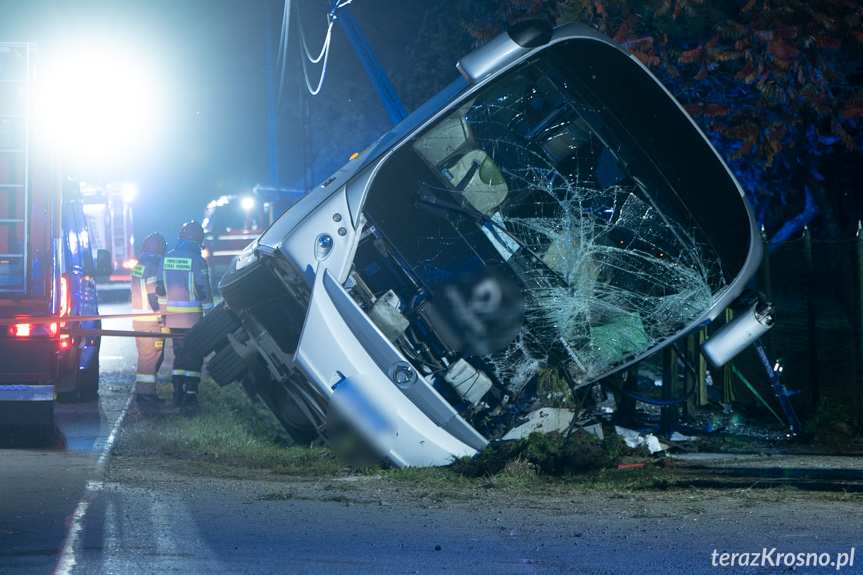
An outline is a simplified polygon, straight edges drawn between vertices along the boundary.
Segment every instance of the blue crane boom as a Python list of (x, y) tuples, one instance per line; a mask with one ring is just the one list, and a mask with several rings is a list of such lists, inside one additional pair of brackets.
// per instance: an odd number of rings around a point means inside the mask
[(372, 49), (367, 39), (361, 30), (350, 8), (345, 5), (340, 6), (336, 0), (330, 0), (330, 4), (333, 10), (333, 15), (341, 25), (380, 98), (393, 124), (397, 124), (409, 114), (400, 99), (382, 66)]

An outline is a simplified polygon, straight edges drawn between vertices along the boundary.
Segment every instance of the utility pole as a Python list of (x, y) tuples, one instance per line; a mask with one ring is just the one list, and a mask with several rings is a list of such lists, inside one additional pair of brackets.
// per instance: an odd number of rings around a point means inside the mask
[(269, 2), (264, 2), (265, 24), (265, 32), (264, 36), (265, 44), (266, 77), (267, 95), (268, 124), (269, 164), (270, 186), (279, 186), (277, 142), (277, 129), (278, 119), (276, 112), (274, 77), (274, 66), (272, 50), (272, 41), (271, 20), (269, 8)]

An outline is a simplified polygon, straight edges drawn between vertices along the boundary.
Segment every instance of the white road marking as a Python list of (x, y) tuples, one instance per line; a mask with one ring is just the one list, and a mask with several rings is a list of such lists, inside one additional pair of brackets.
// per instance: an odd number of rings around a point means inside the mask
[(126, 358), (123, 356), (112, 356), (100, 355), (100, 360), (122, 360)]
[[(88, 481), (85, 491), (74, 512), (67, 519), (67, 531), (61, 548), (61, 552), (53, 575), (71, 575), (73, 567), (77, 564), (75, 553), (78, 540), (83, 527), (84, 518), (90, 503), (101, 490), (104, 484), (101, 480)], [(97, 476), (101, 478), (104, 474), (105, 468), (109, 459), (120, 426), (132, 401), (131, 394), (118, 417), (105, 443), (96, 465)]]

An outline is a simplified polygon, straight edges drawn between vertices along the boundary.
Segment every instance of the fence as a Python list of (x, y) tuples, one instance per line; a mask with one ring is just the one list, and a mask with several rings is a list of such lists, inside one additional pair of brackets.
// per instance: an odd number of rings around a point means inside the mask
[[(765, 256), (756, 278), (756, 288), (776, 305), (775, 326), (761, 339), (772, 362), (783, 358), (782, 382), (790, 390), (800, 392), (791, 398), (791, 404), (802, 421), (811, 417), (822, 402), (863, 424), (863, 232), (859, 231), (854, 238), (829, 241), (817, 240), (806, 230), (799, 238), (785, 242), (771, 253), (765, 244)], [(710, 369), (697, 351), (698, 345), (713, 328), (707, 328), (699, 334), (690, 336), (675, 351), (667, 350), (663, 359), (663, 399), (679, 397), (695, 387), (695, 393), (684, 405), (662, 408), (661, 428), (669, 429), (682, 415), (708, 403), (706, 376), (710, 372), (713, 383), (723, 402), (759, 406), (762, 397), (768, 407), (762, 410), (770, 418), (769, 408), (785, 419), (766, 370), (752, 345), (730, 364), (718, 369)], [(686, 356), (695, 370), (681, 370), (675, 358), (677, 353)]]
[[(772, 356), (786, 358), (786, 369), (783, 378), (787, 387), (802, 392), (792, 400), (801, 418), (811, 414), (822, 400), (842, 409), (859, 422), (863, 422), (863, 234), (858, 231), (857, 237), (830, 241), (814, 240), (806, 229), (801, 238), (785, 242), (774, 253), (766, 253), (758, 278), (758, 286), (777, 307), (775, 327), (766, 335), (765, 344)], [(739, 364), (747, 365), (745, 356)]]

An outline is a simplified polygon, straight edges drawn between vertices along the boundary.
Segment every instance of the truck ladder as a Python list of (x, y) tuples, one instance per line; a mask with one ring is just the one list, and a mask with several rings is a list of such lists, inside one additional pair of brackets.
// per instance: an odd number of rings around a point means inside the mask
[(30, 231), (29, 155), (31, 122), (32, 69), (35, 62), (36, 45), (28, 43), (0, 43), (0, 292), (22, 293), (28, 290), (29, 250), (25, 249)]

